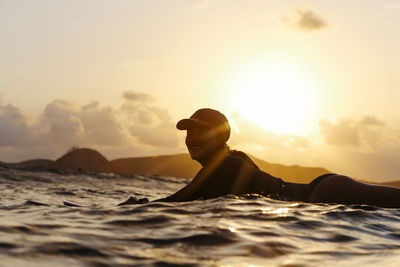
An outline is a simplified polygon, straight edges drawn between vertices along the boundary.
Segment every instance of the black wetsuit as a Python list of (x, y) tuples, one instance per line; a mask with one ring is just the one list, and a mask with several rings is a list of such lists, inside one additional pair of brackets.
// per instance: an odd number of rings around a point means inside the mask
[(179, 202), (184, 201), (190, 201), (200, 199), (207, 199), (214, 198), (230, 194), (236, 195), (251, 194), (258, 194), (277, 199), (291, 201), (296, 201), (309, 202), (312, 191), (320, 181), (334, 174), (328, 174), (318, 177), (308, 184), (303, 184), (286, 182), (280, 179), (260, 170), (257, 166), (245, 153), (237, 151), (231, 151), (228, 153), (222, 153), (217, 156), (200, 170), (191, 182), (177, 192), (170, 196), (157, 201)]

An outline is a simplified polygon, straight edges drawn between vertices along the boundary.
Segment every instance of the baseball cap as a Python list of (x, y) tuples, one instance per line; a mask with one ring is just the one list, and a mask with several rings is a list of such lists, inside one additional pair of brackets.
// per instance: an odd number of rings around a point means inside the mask
[(230, 135), (230, 126), (228, 121), (226, 117), (220, 112), (216, 110), (208, 108), (203, 108), (196, 111), (191, 117), (187, 119), (183, 119), (178, 122), (176, 126), (178, 130), (186, 130), (196, 125), (199, 125), (210, 128), (214, 128), (220, 133), (225, 135), (227, 141)]

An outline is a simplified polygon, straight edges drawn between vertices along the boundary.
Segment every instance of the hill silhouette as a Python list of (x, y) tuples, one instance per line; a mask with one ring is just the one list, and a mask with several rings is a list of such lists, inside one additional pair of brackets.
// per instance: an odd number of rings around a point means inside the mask
[(92, 149), (84, 148), (80, 148), (78, 149), (74, 149), (61, 157), (49, 166), (53, 167), (52, 168), (68, 170), (81, 170), (97, 172), (113, 172), (113, 171), (109, 162), (106, 158), (97, 151)]
[[(176, 155), (170, 155), (147, 157), (117, 159), (110, 162), (114, 172), (121, 173), (134, 173), (144, 175), (157, 175), (178, 177), (189, 178), (193, 178), (200, 169), (201, 165), (190, 158), (189, 154), (178, 154)], [(262, 171), (263, 170), (274, 176), (282, 178), (290, 182), (308, 183), (309, 182), (316, 177), (323, 174), (329, 173), (327, 169), (310, 167), (290, 166), (269, 163), (257, 158), (250, 156)]]
[(392, 181), (388, 182), (380, 183), (383, 185), (391, 186), (395, 187), (399, 187), (400, 189), (400, 181)]
[(175, 155), (168, 155), (145, 157), (137, 157), (127, 158), (112, 160), (110, 163), (114, 172), (119, 173), (131, 173), (143, 175), (154, 175), (169, 176), (183, 178), (191, 178), (200, 170), (201, 166), (198, 162), (195, 161), (190, 158), (189, 154), (177, 154)]
[(282, 178), (286, 181), (290, 182), (301, 183), (309, 183), (315, 178), (321, 175), (326, 174), (331, 172), (323, 168), (317, 167), (304, 167), (296, 165), (289, 166), (280, 164), (276, 164), (267, 162), (250, 155), (251, 159), (257, 164), (260, 169), (274, 176)]
[[(7, 164), (10, 166), (33, 167), (50, 168), (64, 170), (79, 170), (97, 172), (110, 172), (122, 174), (156, 175), (192, 179), (201, 168), (199, 163), (191, 159), (189, 154), (182, 154), (141, 157), (122, 158), (109, 161), (101, 154), (95, 150), (87, 148), (77, 148), (68, 152), (55, 161), (43, 159), (30, 160), (12, 164)], [(287, 181), (291, 182), (308, 183), (314, 178), (322, 174), (329, 173), (328, 170), (321, 168), (294, 166), (288, 166), (280, 164), (269, 163), (252, 156), (251, 157), (260, 169), (265, 171), (274, 176), (282, 178)]]
[[(201, 168), (199, 163), (191, 159), (189, 154), (181, 154), (144, 157), (135, 157), (116, 159), (110, 161), (97, 151), (89, 148), (77, 148), (68, 152), (55, 161), (47, 159), (37, 159), (29, 160), (18, 163), (8, 163), (0, 162), (0, 166), (23, 167), (29, 167), (45, 169), (76, 170), (99, 172), (103, 172), (123, 174), (156, 175), (192, 179)], [(279, 164), (270, 163), (249, 155), (261, 170), (265, 171), (274, 176), (279, 177), (289, 182), (303, 183), (307, 183), (316, 177), (323, 174), (329, 173), (329, 171), (323, 168), (313, 167), (304, 167), (296, 165), (290, 166)], [(380, 184), (400, 187), (400, 181), (383, 182)]]
[(31, 159), (33, 160), (29, 160), (18, 163), (18, 165), (26, 167), (50, 167), (54, 162), (53, 160), (45, 159)]

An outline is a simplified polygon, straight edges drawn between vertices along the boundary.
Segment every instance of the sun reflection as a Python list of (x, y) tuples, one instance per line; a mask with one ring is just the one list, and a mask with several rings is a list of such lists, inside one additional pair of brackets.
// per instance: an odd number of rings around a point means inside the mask
[(236, 229), (233, 227), (229, 226), (228, 229), (228, 230), (232, 232), (236, 232)]
[(287, 216), (289, 212), (289, 208), (279, 208), (275, 209), (269, 208), (263, 208), (262, 210), (261, 208), (262, 214), (276, 214), (282, 217), (283, 217)]

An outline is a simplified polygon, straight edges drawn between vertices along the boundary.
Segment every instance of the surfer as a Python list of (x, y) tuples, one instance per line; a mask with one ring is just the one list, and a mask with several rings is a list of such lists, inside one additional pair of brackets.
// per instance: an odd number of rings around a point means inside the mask
[[(231, 194), (235, 195), (252, 194), (258, 194), (276, 199), (291, 201), (297, 201), (317, 203), (364, 204), (386, 207), (400, 207), (400, 189), (392, 187), (375, 185), (358, 182), (346, 176), (332, 173), (321, 175), (308, 184), (294, 183), (287, 182), (262, 171), (244, 152), (233, 150), (227, 145), (231, 130), (229, 123), (225, 116), (217, 110), (205, 108), (196, 111), (190, 118), (181, 120), (177, 124), (178, 129), (187, 131), (185, 142), (192, 159), (197, 161), (202, 165), (202, 169), (198, 172), (191, 182), (175, 193), (167, 197), (154, 201), (173, 202), (179, 202), (213, 198)], [(139, 199), (131, 197), (126, 201), (118, 205), (125, 205), (146, 203), (148, 199)]]

